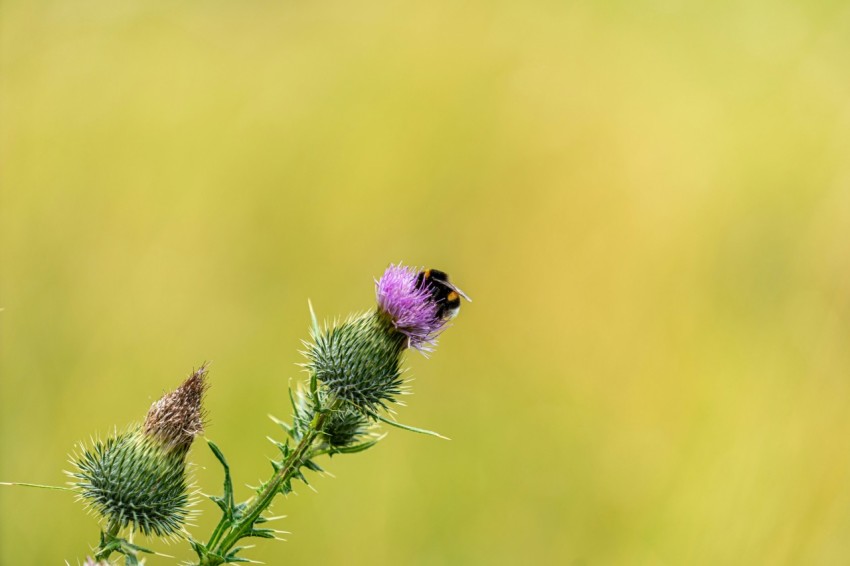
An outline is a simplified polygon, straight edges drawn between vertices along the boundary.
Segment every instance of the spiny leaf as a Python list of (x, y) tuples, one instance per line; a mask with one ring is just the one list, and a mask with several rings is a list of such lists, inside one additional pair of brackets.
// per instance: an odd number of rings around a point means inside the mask
[(321, 332), (317, 318), (312, 304), (308, 298), (308, 307), (310, 312), (311, 320), (311, 331), (314, 336), (318, 336)]
[(380, 413), (370, 411), (368, 414), (374, 418), (386, 424), (408, 431), (432, 436), (446, 440), (450, 440), (449, 438), (433, 431), (425, 429), (418, 428), (400, 423), (386, 418), (379, 414)]
[(197, 554), (199, 558), (203, 558), (208, 552), (208, 550), (204, 544), (190, 537), (188, 541), (190, 545)]
[(251, 546), (243, 546), (241, 547), (236, 547), (229, 553), (225, 556), (224, 561), (226, 563), (259, 563), (259, 562), (242, 557), (236, 556), (240, 551), (253, 547)]
[(271, 539), (275, 538), (275, 531), (272, 529), (252, 529), (246, 536), (252, 537), (265, 538)]
[[(268, 416), (274, 423), (278, 425), (286, 432), (291, 436), (293, 432), (293, 427), (288, 423), (277, 418), (273, 415), (269, 414)], [(291, 388), (289, 391), (289, 396), (294, 410), (295, 407), (295, 400), (292, 393)]]
[(230, 468), (222, 452), (213, 441), (207, 440), (208, 445), (224, 469), (223, 496), (219, 497), (215, 496), (209, 496), (222, 510), (224, 514), (228, 519), (232, 519), (235, 506), (234, 501), (233, 489)]
[(271, 516), (273, 517), (260, 516), (255, 522), (256, 524), (269, 522), (282, 519), (287, 517), (285, 515), (282, 515), (278, 516)]
[(356, 445), (338, 448), (334, 448), (329, 454), (333, 455), (333, 453), (340, 453), (351, 454), (360, 452), (365, 450), (374, 446), (381, 440), (386, 436), (382, 435), (379, 437)]
[(37, 484), (21, 482), (0, 482), (0, 485), (11, 486), (29, 487), (34, 488), (45, 489), (49, 490), (72, 491), (76, 491), (74, 488), (61, 486), (57, 486)]

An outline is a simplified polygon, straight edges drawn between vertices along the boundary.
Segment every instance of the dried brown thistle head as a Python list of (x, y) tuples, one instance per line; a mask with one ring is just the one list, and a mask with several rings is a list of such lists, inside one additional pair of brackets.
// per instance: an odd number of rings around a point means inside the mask
[(174, 391), (164, 395), (152, 405), (148, 412), (143, 425), (143, 431), (146, 436), (155, 438), (167, 446), (182, 450), (188, 450), (195, 436), (201, 434), (204, 428), (205, 414), (202, 405), (203, 397), (208, 387), (206, 379), (208, 371), (206, 362), (195, 371)]

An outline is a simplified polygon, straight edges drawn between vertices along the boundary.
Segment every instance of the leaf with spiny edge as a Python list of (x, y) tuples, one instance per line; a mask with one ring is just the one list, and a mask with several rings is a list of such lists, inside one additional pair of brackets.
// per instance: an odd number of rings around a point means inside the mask
[[(273, 422), (281, 427), (289, 436), (293, 436), (294, 429), (295, 428), (288, 423), (284, 421), (279, 419), (273, 415), (269, 414), (268, 416)], [(294, 408), (295, 408), (295, 401), (293, 397), (292, 391), (293, 390), (289, 389), (289, 396)]]
[(202, 543), (198, 541), (193, 538), (189, 537), (188, 541), (190, 545), (200, 559), (209, 554), (207, 547)]
[(378, 437), (356, 445), (334, 448), (329, 453), (331, 456), (336, 453), (352, 454), (364, 451), (376, 445), (376, 444), (386, 436), (385, 434)]
[(272, 529), (259, 529), (253, 528), (249, 533), (244, 536), (248, 537), (252, 537), (272, 539), (276, 538), (275, 533), (276, 531)]
[(255, 523), (260, 524), (258, 523), (263, 523), (270, 522), (283, 519), (286, 518), (286, 515), (280, 515), (278, 516), (274, 516), (268, 517), (262, 516), (258, 517)]
[[(257, 561), (252, 560), (243, 557), (235, 556), (235, 553), (230, 553), (224, 560), (225, 563), (260, 563)], [(237, 549), (240, 550), (242, 549)]]
[(208, 497), (220, 507), (225, 517), (229, 520), (233, 519), (237, 506), (235, 505), (233, 491), (232, 480), (230, 472), (230, 468), (222, 452), (213, 441), (207, 440), (209, 446), (218, 461), (220, 462), (224, 469), (223, 496), (210, 496)]
[(304, 484), (309, 486), (310, 485), (308, 481), (301, 470), (300, 469), (293, 472), (292, 477), (293, 479), (297, 479), (301, 480)]
[(436, 432), (399, 423), (385, 417), (374, 411), (367, 411), (367, 414), (373, 418), (391, 426), (412, 432), (432, 436), (446, 440), (450, 440), (451, 439)]
[(283, 443), (271, 437), (265, 437), (279, 449), (285, 459), (289, 455), (290, 449), (289, 445), (287, 443)]
[(101, 530), (100, 541), (100, 551), (116, 552), (125, 556), (125, 565), (133, 566), (137, 566), (140, 564), (137, 554), (144, 553), (170, 558), (172, 557), (132, 543), (122, 538), (112, 537)]
[(316, 406), (319, 406), (320, 404), (318, 389), (318, 381), (317, 376), (315, 372), (311, 372), (310, 383), (310, 391), (313, 401)]
[(310, 312), (311, 320), (311, 332), (314, 337), (321, 335), (321, 330), (311, 301), (308, 298), (308, 307)]
[(155, 555), (163, 557), (167, 557), (171, 558), (171, 556), (163, 554), (141, 546), (135, 544), (123, 539), (116, 539), (120, 541), (122, 549), (125, 549), (129, 551), (146, 553)]
[(254, 547), (252, 545), (237, 547), (230, 551), (224, 558), (224, 563), (246, 563), (261, 564), (261, 562), (242, 557), (236, 556), (240, 551), (249, 549)]

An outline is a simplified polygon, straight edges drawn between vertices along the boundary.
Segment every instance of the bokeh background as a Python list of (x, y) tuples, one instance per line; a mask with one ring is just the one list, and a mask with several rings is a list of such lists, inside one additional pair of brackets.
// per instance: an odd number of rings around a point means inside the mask
[[(846, 2), (494, 1), (405, 3), (382, 0), (301, 2), (7, 1), (0, 10), (0, 480), (60, 484), (74, 443), (142, 419), (150, 403), (205, 360), (212, 360), (208, 434), (229, 456), (242, 497), (269, 472), (274, 449), (264, 437), (279, 433), (265, 415), (287, 416), (286, 388), (299, 374), (297, 351), (308, 327), (307, 299), (330, 318), (373, 305), (373, 281), (392, 260), (443, 268), (473, 297), (430, 359), (408, 355), (415, 392), (400, 418), (451, 436), (451, 443), (395, 430), (373, 451), (328, 462), (333, 473), (276, 505), (288, 543), (260, 541), (249, 556), (271, 564), (611, 564), (848, 564), (850, 555), (850, 8)], [(97, 525), (67, 493), (0, 488), (0, 564), (75, 564), (97, 540)], [(200, 442), (192, 451), (198, 483), (209, 494), (220, 490), (221, 470)], [(206, 501), (195, 534), (208, 534), (216, 514)], [(183, 560), (191, 557), (186, 544), (151, 545)]]

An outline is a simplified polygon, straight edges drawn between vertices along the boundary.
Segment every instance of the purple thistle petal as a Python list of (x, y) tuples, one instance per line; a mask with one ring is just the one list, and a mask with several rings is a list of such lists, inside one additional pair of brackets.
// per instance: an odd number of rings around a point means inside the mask
[(446, 325), (446, 321), (437, 316), (438, 307), (428, 286), (416, 287), (418, 270), (398, 264), (389, 266), (381, 278), (376, 283), (376, 295), (379, 308), (389, 315), (396, 329), (408, 337), (410, 346), (422, 351), (430, 351), (436, 342), (436, 338)]

